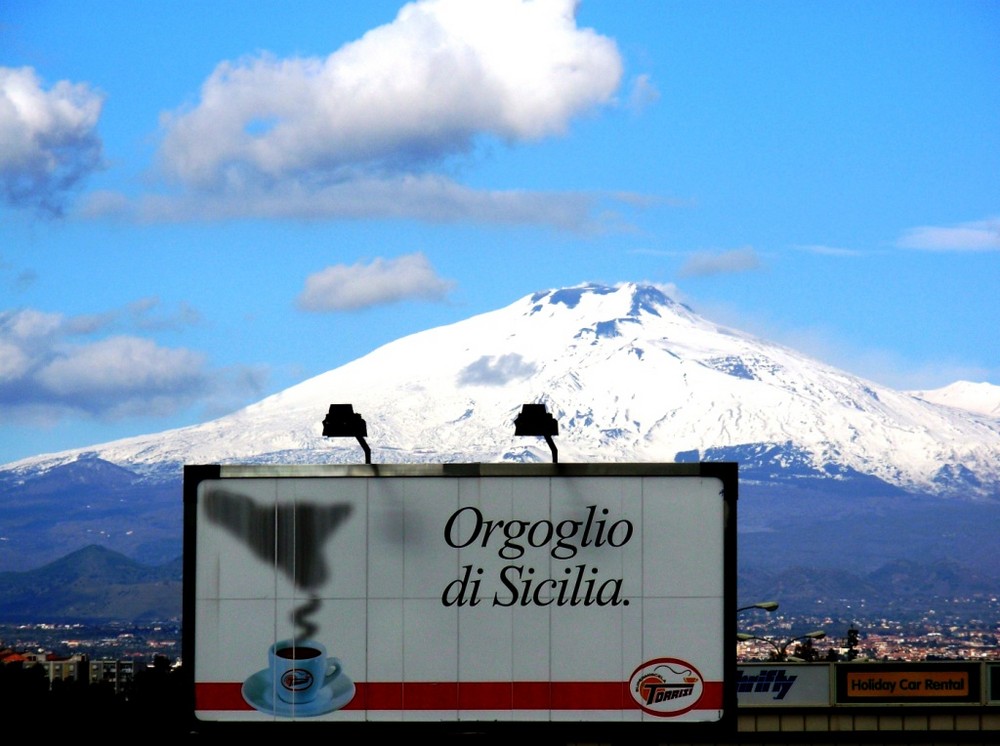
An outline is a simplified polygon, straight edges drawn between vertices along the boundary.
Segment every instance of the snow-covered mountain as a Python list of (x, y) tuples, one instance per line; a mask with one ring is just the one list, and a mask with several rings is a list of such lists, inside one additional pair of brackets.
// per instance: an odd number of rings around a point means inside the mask
[(1000, 387), (986, 382), (959, 381), (938, 389), (909, 391), (910, 394), (926, 401), (953, 407), (994, 418), (1000, 418)]
[(144, 475), (176, 474), (183, 463), (312, 463), (357, 462), (363, 458), (356, 441), (322, 436), (322, 421), (331, 403), (349, 403), (366, 420), (373, 463), (549, 461), (551, 453), (543, 439), (514, 436), (514, 420), (523, 403), (544, 403), (558, 422), (557, 448), (560, 462), (666, 462), (700, 460), (737, 460), (744, 480), (848, 481), (855, 487), (967, 498), (1000, 498), (1000, 420), (995, 407), (977, 413), (974, 401), (987, 401), (997, 387), (984, 391), (899, 392), (867, 381), (783, 347), (704, 319), (657, 287), (624, 283), (614, 287), (589, 285), (537, 292), (500, 309), (402, 338), (347, 364), (310, 379), (227, 416), (202, 424), (13, 462), (0, 469), (15, 474), (49, 469), (85, 457), (96, 457)]

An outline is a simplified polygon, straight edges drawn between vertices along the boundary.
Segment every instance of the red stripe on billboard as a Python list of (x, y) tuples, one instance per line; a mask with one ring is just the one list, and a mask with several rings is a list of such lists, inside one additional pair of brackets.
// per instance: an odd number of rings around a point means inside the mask
[[(554, 710), (633, 710), (639, 708), (629, 693), (628, 682), (454, 682), (444, 683), (422, 682), (405, 683), (391, 682), (356, 683), (357, 693), (343, 709), (376, 711), (399, 710)], [(249, 711), (253, 709), (243, 698), (240, 683), (203, 683), (196, 684), (195, 697), (197, 711)], [(721, 710), (723, 703), (723, 682), (705, 682), (702, 696), (694, 710)]]

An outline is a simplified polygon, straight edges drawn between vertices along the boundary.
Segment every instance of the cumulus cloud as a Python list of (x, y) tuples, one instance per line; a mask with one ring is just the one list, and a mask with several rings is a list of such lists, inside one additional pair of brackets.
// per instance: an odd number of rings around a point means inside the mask
[(458, 381), (460, 385), (476, 385), (501, 386), (513, 380), (524, 379), (534, 374), (536, 370), (535, 364), (525, 361), (520, 354), (510, 353), (495, 358), (491, 356), (484, 356), (472, 363), (460, 372)]
[(66, 347), (38, 367), (34, 380), (38, 386), (58, 400), (82, 402), (111, 416), (133, 413), (148, 413), (149, 401), (159, 401), (203, 393), (205, 384), (204, 357), (188, 350), (162, 348), (149, 339), (118, 336), (79, 346)]
[[(611, 101), (622, 77), (622, 63), (615, 41), (575, 24), (576, 0), (426, 0), (405, 5), (392, 22), (372, 30), (324, 58), (280, 58), (262, 54), (220, 64), (203, 84), (196, 105), (163, 115), (159, 163), (165, 175), (184, 189), (215, 196), (212, 217), (223, 217), (223, 200), (244, 211), (237, 198), (245, 194), (263, 210), (300, 212), (295, 203), (304, 193), (308, 210), (324, 215), (371, 210), (370, 201), (351, 194), (359, 182), (384, 210), (394, 203), (386, 194), (402, 192), (404, 211), (429, 210), (431, 219), (452, 219), (455, 212), (525, 213), (531, 199), (512, 193), (472, 196), (443, 176), (427, 181), (422, 175), (444, 168), (447, 160), (470, 153), (482, 137), (509, 143), (528, 142), (566, 132), (573, 118)], [(438, 208), (421, 196), (439, 197), (451, 189), (457, 196)], [(185, 203), (166, 197), (158, 209), (168, 212)], [(114, 200), (103, 199), (102, 208), (114, 208)]]
[(317, 312), (354, 310), (412, 299), (429, 300), (442, 300), (455, 284), (438, 276), (424, 255), (417, 253), (388, 260), (378, 258), (368, 264), (336, 265), (328, 267), (308, 277), (304, 289), (296, 300), (300, 309)]
[(897, 245), (902, 248), (945, 251), (993, 251), (1000, 250), (1000, 218), (992, 218), (984, 220), (966, 223), (951, 227), (920, 226), (909, 230), (898, 240)]
[(0, 67), (0, 196), (10, 205), (21, 208), (32, 208), (53, 217), (63, 213), (69, 193), (89, 175), (102, 167), (102, 143), (95, 130), (103, 104), (103, 97), (85, 84), (60, 81), (46, 91), (34, 69)]
[(739, 249), (721, 252), (698, 252), (689, 257), (678, 272), (681, 277), (692, 277), (736, 273), (749, 271), (759, 268), (761, 264), (758, 255), (751, 246)]
[(171, 414), (226, 388), (219, 372), (209, 371), (204, 355), (187, 349), (162, 347), (150, 339), (128, 334), (107, 334), (118, 325), (145, 317), (152, 306), (149, 302), (140, 302), (120, 311), (74, 317), (28, 309), (0, 312), (0, 417), (52, 422), (67, 417), (87, 416), (104, 419)]

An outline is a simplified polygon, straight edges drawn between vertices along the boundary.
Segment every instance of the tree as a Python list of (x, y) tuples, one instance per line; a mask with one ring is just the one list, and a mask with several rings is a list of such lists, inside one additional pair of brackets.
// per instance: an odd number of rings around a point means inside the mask
[(854, 660), (857, 656), (858, 652), (857, 650), (859, 642), (859, 630), (853, 627), (848, 629), (847, 634), (847, 652), (846, 657), (848, 661)]

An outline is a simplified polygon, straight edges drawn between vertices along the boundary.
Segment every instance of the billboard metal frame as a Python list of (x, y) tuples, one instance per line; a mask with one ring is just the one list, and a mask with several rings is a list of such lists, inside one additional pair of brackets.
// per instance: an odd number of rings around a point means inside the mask
[[(697, 740), (733, 737), (737, 729), (736, 650), (736, 573), (738, 465), (732, 462), (703, 462), (697, 463), (561, 464), (409, 464), (251, 465), (229, 464), (186, 465), (184, 469), (184, 571), (182, 657), (186, 693), (184, 700), (191, 733), (229, 733), (283, 731), (292, 726), (323, 732), (337, 731), (338, 735), (391, 737), (420, 735), (440, 739), (545, 738), (548, 743), (567, 742), (639, 743), (681, 738)], [(429, 478), (461, 479), (528, 478), (555, 480), (575, 478), (595, 479), (696, 477), (705, 480), (718, 480), (722, 511), (722, 589), (721, 647), (722, 665), (721, 707), (718, 719), (705, 721), (663, 718), (588, 719), (585, 713), (574, 719), (454, 720), (340, 721), (276, 718), (270, 721), (216, 720), (200, 718), (196, 696), (198, 648), (197, 619), (202, 601), (197, 589), (200, 487), (207, 481), (213, 484), (234, 480), (316, 480), (347, 477), (376, 479)]]

